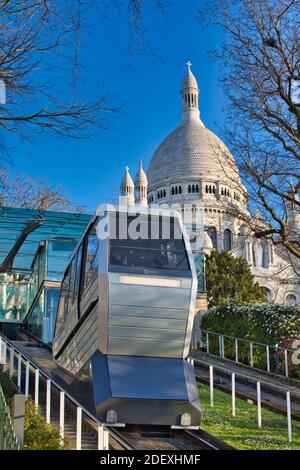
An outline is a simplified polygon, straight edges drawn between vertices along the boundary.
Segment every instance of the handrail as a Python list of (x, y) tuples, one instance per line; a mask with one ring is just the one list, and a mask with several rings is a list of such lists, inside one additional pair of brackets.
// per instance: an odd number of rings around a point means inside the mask
[(260, 345), (266, 347), (273, 348), (277, 350), (280, 349), (284, 351), (285, 350), (289, 351), (290, 352), (295, 352), (295, 350), (293, 349), (287, 348), (280, 346), (277, 345), (279, 344), (274, 345), (266, 344), (268, 343), (263, 343), (259, 341), (246, 338), (243, 338), (225, 334), (216, 332), (209, 330), (205, 330), (201, 328), (200, 327), (200, 332), (207, 333), (214, 335), (221, 336), (225, 338), (236, 339), (239, 341), (243, 341), (254, 344)]
[[(283, 376), (289, 379), (290, 373), (290, 365), (289, 356), (293, 358), (293, 354), (298, 350), (279, 346), (277, 343), (275, 346), (250, 339), (237, 337), (208, 330), (202, 329), (200, 325), (195, 327), (194, 334), (194, 342), (195, 348), (206, 349), (206, 353), (210, 353), (218, 356), (223, 359), (225, 359), (225, 339), (229, 339), (234, 347), (233, 358), (231, 353), (226, 359), (234, 361), (236, 363), (245, 363), (244, 351), (240, 356), (239, 345), (244, 342), (249, 346), (249, 354), (247, 362), (252, 368), (260, 370), (265, 370), (269, 373), (271, 372), (272, 364), (270, 353), (273, 350), (277, 356), (275, 359), (278, 370), (275, 371), (276, 375)], [(259, 346), (265, 349), (265, 354), (266, 354), (264, 367), (255, 364), (254, 350), (252, 346)], [(218, 353), (212, 352), (210, 341), (210, 336), (214, 336), (219, 342)], [(278, 356), (278, 353), (283, 353), (283, 357)], [(203, 335), (206, 339), (203, 344)], [(294, 378), (294, 380), (299, 380), (299, 378)], [(282, 372), (282, 366), (284, 369)]]
[(132, 450), (132, 448), (110, 428), (106, 423), (103, 423), (99, 420), (89, 411), (75, 398), (69, 393), (60, 385), (46, 372), (39, 367), (34, 360), (31, 359), (27, 354), (22, 351), (5, 336), (0, 332), (0, 361), (2, 357), (2, 349), (1, 351), (3, 341), (9, 346), (11, 350), (15, 351), (27, 362), (37, 371), (41, 373), (45, 379), (50, 381), (59, 391), (64, 393), (64, 394), (77, 408), (81, 409), (84, 414), (93, 421), (96, 425), (100, 427), (115, 439), (128, 450)]

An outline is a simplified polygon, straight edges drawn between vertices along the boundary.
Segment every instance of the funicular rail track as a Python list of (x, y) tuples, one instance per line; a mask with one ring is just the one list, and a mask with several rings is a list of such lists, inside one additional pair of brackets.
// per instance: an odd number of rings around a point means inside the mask
[[(31, 395), (40, 408), (47, 421), (61, 428), (61, 404), (62, 392), (64, 397), (64, 414), (62, 435), (67, 443), (69, 449), (88, 450), (104, 449), (117, 450), (156, 450), (160, 451), (183, 450), (223, 450), (232, 449), (230, 446), (201, 430), (173, 430), (171, 434), (159, 433), (155, 435), (144, 433), (142, 428), (137, 432), (131, 432), (125, 428), (115, 428), (105, 425), (100, 433), (101, 424), (76, 399), (76, 394), (67, 389), (63, 389), (62, 385), (57, 378), (57, 367), (53, 362), (50, 352), (37, 343), (33, 342), (31, 337), (26, 343), (24, 333), (22, 337), (23, 341), (11, 341), (0, 335), (1, 357), (3, 363), (3, 345), (6, 344), (5, 361), (6, 367), (15, 378), (22, 391)], [(106, 440), (103, 441), (103, 430), (106, 430)], [(98, 436), (102, 436), (102, 442)]]

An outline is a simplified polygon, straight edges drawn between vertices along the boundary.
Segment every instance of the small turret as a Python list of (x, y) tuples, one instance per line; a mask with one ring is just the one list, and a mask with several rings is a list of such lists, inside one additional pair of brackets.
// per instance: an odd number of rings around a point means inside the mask
[(191, 62), (189, 61), (186, 63), (187, 67), (187, 71), (184, 77), (181, 88), (182, 106), (182, 121), (197, 121), (204, 125), (200, 119), (199, 102), (199, 90), (196, 78), (191, 71)]
[(125, 171), (125, 173), (120, 186), (120, 193), (121, 197), (120, 199), (121, 205), (129, 206), (133, 206), (134, 204), (134, 184), (129, 172), (129, 168), (130, 167), (126, 166)]
[(291, 241), (298, 241), (299, 243), (300, 237), (300, 225), (299, 202), (299, 197), (298, 193), (295, 189), (293, 184), (291, 181), (291, 186), (288, 192), (288, 196), (294, 200), (292, 201), (288, 200), (286, 203), (287, 221), (287, 230), (288, 236)]
[(143, 207), (147, 207), (147, 194), (148, 182), (147, 177), (142, 167), (142, 161), (140, 161), (139, 164), (139, 169), (135, 177), (134, 182), (135, 204), (140, 206)]

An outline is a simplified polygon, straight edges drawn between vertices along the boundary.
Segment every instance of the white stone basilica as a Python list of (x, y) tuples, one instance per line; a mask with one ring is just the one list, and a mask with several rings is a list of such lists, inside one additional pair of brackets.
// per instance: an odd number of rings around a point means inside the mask
[[(201, 212), (202, 228), (195, 223), (187, 227), (194, 236), (200, 236), (200, 229), (203, 237), (203, 224), (205, 229), (202, 251), (209, 254), (213, 249), (230, 251), (234, 256), (246, 258), (258, 283), (264, 287), (270, 302), (292, 305), (300, 305), (300, 279), (291, 265), (290, 256), (281, 248), (264, 239), (256, 239), (253, 234), (253, 224), (263, 224), (257, 211), (256, 217), (252, 217), (247, 207), (247, 191), (240, 178), (239, 171), (230, 152), (223, 142), (204, 125), (200, 117), (199, 106), (199, 88), (195, 77), (191, 71), (191, 64), (187, 62), (188, 69), (184, 77), (181, 88), (182, 116), (178, 127), (163, 140), (153, 155), (146, 176), (140, 161), (139, 168), (133, 183), (127, 167), (121, 186), (121, 197), (126, 198), (128, 205), (177, 205), (182, 211), (188, 207), (194, 216), (196, 222), (199, 220), (196, 215)], [(298, 210), (291, 205), (289, 212), (290, 232), (299, 234), (300, 220)]]

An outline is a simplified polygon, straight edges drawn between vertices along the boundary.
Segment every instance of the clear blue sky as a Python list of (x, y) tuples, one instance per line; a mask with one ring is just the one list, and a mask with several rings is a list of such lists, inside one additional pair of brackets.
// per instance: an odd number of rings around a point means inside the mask
[(200, 88), (200, 107), (202, 120), (208, 128), (220, 135), (220, 128), (224, 126), (222, 109), (224, 105), (224, 101), (221, 88), (218, 82), (218, 66), (210, 62), (207, 56), (207, 49), (219, 46), (220, 32), (214, 29), (202, 30), (195, 18), (197, 7), (204, 2), (191, 0), (174, 0), (166, 19), (149, 8), (145, 25), (148, 38), (161, 59), (155, 60), (148, 55), (135, 58), (133, 70), (128, 67), (129, 59), (127, 51), (128, 39), (128, 28), (125, 17), (113, 11), (107, 19), (97, 18), (93, 27), (82, 35), (79, 60), (86, 66), (86, 73), (94, 84), (101, 86), (107, 93), (115, 96), (115, 103), (125, 103), (123, 115), (117, 119), (113, 119), (108, 130), (86, 140), (59, 139), (47, 136), (41, 136), (32, 143), (24, 143), (15, 151), (16, 169), (46, 180), (53, 185), (63, 187), (75, 203), (83, 204), (89, 212), (94, 211), (99, 203), (109, 201), (118, 194), (120, 180), (123, 175), (125, 165), (129, 165), (133, 177), (137, 168), (138, 160), (142, 159), (146, 170), (153, 152), (164, 137), (177, 126), (181, 114), (180, 85), (186, 68), (185, 63), (190, 60)]

